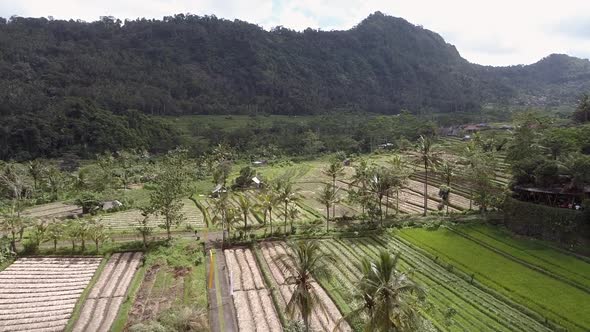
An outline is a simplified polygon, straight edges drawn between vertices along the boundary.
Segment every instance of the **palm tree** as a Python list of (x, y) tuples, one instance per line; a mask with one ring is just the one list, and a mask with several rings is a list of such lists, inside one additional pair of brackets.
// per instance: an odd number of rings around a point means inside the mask
[(392, 166), (393, 176), (396, 178), (393, 185), (395, 190), (396, 196), (396, 214), (399, 213), (399, 193), (402, 188), (406, 185), (408, 180), (410, 176), (410, 171), (408, 170), (407, 163), (401, 156), (396, 154), (389, 160), (389, 164)]
[(444, 193), (443, 202), (446, 206), (446, 212), (448, 215), (451, 186), (451, 182), (455, 175), (455, 168), (454, 164), (444, 160), (438, 165), (437, 170), (440, 173), (447, 188), (445, 188), (448, 192)]
[(417, 149), (418, 157), (419, 161), (423, 164), (425, 173), (424, 192), (424, 211), (423, 215), (426, 216), (428, 209), (428, 171), (430, 167), (434, 164), (437, 157), (433, 150), (434, 146), (433, 142), (430, 138), (421, 135), (418, 141)]
[(362, 305), (340, 320), (338, 325), (346, 318), (354, 316), (365, 317), (364, 331), (394, 332), (416, 331), (421, 323), (418, 307), (420, 302), (424, 300), (425, 294), (424, 290), (409, 279), (408, 274), (398, 272), (396, 268), (400, 254), (395, 255), (382, 250), (376, 260), (372, 261), (365, 257), (361, 262), (362, 277), (359, 281), (357, 297), (361, 300)]
[(284, 228), (285, 236), (287, 233), (287, 223), (289, 215), (288, 210), (289, 204), (297, 202), (300, 198), (299, 192), (299, 188), (293, 188), (293, 182), (289, 179), (285, 179), (278, 182), (276, 188), (277, 201), (284, 204)]
[(322, 190), (317, 197), (317, 200), (326, 207), (326, 232), (330, 231), (329, 230), (330, 212), (330, 208), (337, 200), (337, 190), (330, 184), (325, 184)]
[(291, 221), (291, 226), (290, 224), (291, 232), (292, 234), (293, 232), (293, 224), (294, 220), (298, 217), (300, 212), (297, 206), (293, 206), (291, 207), (290, 207), (288, 212), (289, 218)]
[[(365, 215), (365, 211), (369, 201), (367, 198), (370, 194), (367, 187), (371, 177), (371, 170), (367, 163), (363, 158), (354, 166), (355, 172), (352, 178), (352, 183), (350, 184), (349, 193), (353, 193), (356, 200), (361, 204), (362, 210), (362, 214)], [(355, 186), (358, 186), (359, 188), (356, 192), (351, 189)]]
[(270, 226), (270, 230), (271, 236), (273, 232), (272, 221), (272, 211), (276, 203), (276, 196), (274, 192), (270, 188), (260, 193), (259, 200), (259, 204), (260, 208), (264, 211), (264, 220), (266, 224), (266, 217), (268, 212)]
[(244, 230), (245, 232), (248, 226), (248, 216), (252, 211), (254, 206), (253, 205), (252, 201), (248, 198), (246, 194), (242, 194), (238, 195), (238, 207), (243, 217), (244, 225)]
[(210, 210), (210, 214), (214, 216), (211, 219), (212, 223), (215, 224), (221, 223), (222, 229), (222, 246), (225, 242), (225, 226), (227, 219), (226, 217), (229, 206), (229, 192), (223, 192), (216, 198), (212, 199), (208, 205)]
[[(322, 172), (326, 175), (330, 177), (332, 180), (332, 185), (335, 189), (336, 187), (336, 178), (344, 175), (344, 168), (342, 163), (338, 160), (333, 160)], [(332, 209), (332, 215), (335, 215), (335, 203)]]
[(369, 183), (371, 190), (376, 196), (379, 204), (380, 221), (381, 227), (383, 224), (383, 210), (382, 206), (383, 204), (382, 200), (388, 193), (391, 189), (392, 185), (392, 180), (388, 173), (387, 169), (383, 168), (373, 169), (373, 174), (371, 178), (371, 182)]
[(285, 279), (285, 284), (291, 284), (295, 286), (292, 295), (287, 304), (286, 311), (289, 317), (293, 319), (300, 313), (305, 327), (305, 331), (309, 331), (310, 325), (310, 317), (314, 308), (318, 306), (325, 311), (323, 304), (314, 289), (314, 282), (313, 277), (320, 279), (327, 277), (329, 273), (326, 262), (332, 260), (332, 256), (327, 255), (321, 251), (317, 241), (299, 241), (292, 246), (293, 250), (288, 252), (278, 257), (278, 264), (279, 268), (286, 272), (290, 271), (290, 276)]

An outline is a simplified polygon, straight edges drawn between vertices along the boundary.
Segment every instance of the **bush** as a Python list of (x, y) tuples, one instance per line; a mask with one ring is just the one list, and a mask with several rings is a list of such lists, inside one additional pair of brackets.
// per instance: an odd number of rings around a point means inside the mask
[(23, 244), (24, 249), (23, 250), (23, 254), (28, 255), (37, 254), (39, 250), (39, 246), (38, 245), (35, 241), (27, 240), (28, 241), (24, 241)]
[(586, 221), (585, 211), (578, 211), (567, 209), (552, 207), (520, 201), (512, 198), (507, 198), (504, 203), (503, 207), (504, 215), (504, 222), (509, 229), (518, 234), (569, 244), (575, 244), (579, 236), (586, 239), (590, 238), (590, 226)]

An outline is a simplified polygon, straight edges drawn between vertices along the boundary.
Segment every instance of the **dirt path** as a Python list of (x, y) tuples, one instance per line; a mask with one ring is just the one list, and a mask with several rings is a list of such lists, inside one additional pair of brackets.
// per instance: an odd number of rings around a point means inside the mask
[[(214, 332), (238, 332), (237, 323), (237, 317), (230, 292), (229, 275), (227, 266), (225, 256), (221, 247), (221, 242), (222, 232), (213, 232), (208, 234), (205, 246), (207, 255), (206, 262), (209, 308), (209, 322), (210, 330)], [(213, 279), (210, 285), (209, 274), (212, 258), (214, 263), (213, 270)]]

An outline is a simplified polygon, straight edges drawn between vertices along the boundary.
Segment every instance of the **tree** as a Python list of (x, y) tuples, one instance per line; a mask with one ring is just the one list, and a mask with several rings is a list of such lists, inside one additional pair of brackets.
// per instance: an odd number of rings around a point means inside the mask
[[(349, 195), (351, 195), (352, 200), (357, 202), (361, 205), (362, 209), (362, 214), (364, 215), (367, 208), (371, 202), (372, 196), (369, 190), (369, 184), (372, 178), (371, 173), (372, 171), (365, 159), (360, 159), (354, 167), (355, 172), (352, 177), (352, 181), (350, 185), (349, 191)], [(354, 190), (354, 186), (358, 188), (357, 190)]]
[(117, 151), (114, 163), (116, 167), (114, 174), (120, 181), (123, 186), (123, 190), (127, 190), (129, 185), (131, 181), (131, 177), (133, 173), (133, 169), (137, 164), (139, 160), (139, 156), (136, 152), (127, 150)]
[(590, 183), (590, 156), (586, 155), (578, 154), (572, 154), (565, 160), (564, 165), (568, 174), (571, 179), (570, 187), (573, 189), (583, 189), (585, 184)]
[(284, 215), (284, 230), (285, 236), (287, 233), (287, 223), (289, 215), (288, 210), (290, 204), (294, 204), (300, 200), (299, 189), (293, 187), (293, 182), (288, 178), (284, 178), (276, 182), (276, 189), (277, 201), (282, 203), (284, 207), (283, 211)]
[[(344, 174), (344, 169), (343, 165), (341, 161), (337, 159), (333, 159), (327, 167), (322, 170), (324, 174), (332, 179), (332, 185), (335, 189), (336, 187), (336, 181), (337, 177), (345, 175)], [(332, 209), (332, 215), (335, 215), (335, 203)]]
[(365, 319), (364, 331), (388, 332), (393, 331), (397, 332), (416, 331), (421, 325), (419, 306), (425, 297), (425, 291), (411, 280), (407, 274), (398, 272), (397, 265), (400, 254), (394, 255), (385, 251), (381, 251), (377, 259), (373, 261), (365, 257), (361, 261), (362, 276), (358, 283), (357, 296), (361, 302), (361, 306), (342, 318), (338, 324), (344, 321), (344, 318), (357, 316)]
[(90, 214), (94, 215), (100, 210), (101, 206), (101, 202), (94, 193), (90, 192), (84, 192), (76, 199), (75, 204), (81, 207), (83, 214)]
[(66, 175), (62, 172), (60, 170), (57, 166), (50, 164), (46, 169), (44, 175), (45, 185), (51, 194), (50, 198), (53, 202), (59, 198), (60, 191), (65, 187), (66, 179)]
[(156, 176), (153, 182), (153, 188), (150, 194), (150, 205), (153, 211), (157, 213), (163, 217), (163, 224), (159, 225), (166, 230), (168, 240), (171, 240), (171, 227), (174, 225), (179, 225), (185, 218), (181, 211), (184, 204), (181, 199), (190, 193), (190, 188), (194, 175), (191, 169), (191, 165), (188, 159), (186, 150), (178, 149), (168, 152), (159, 166)]
[(28, 162), (28, 170), (29, 174), (33, 180), (33, 188), (36, 192), (37, 191), (39, 182), (43, 177), (46, 171), (46, 162), (42, 160), (36, 159)]
[(65, 230), (64, 223), (60, 221), (57, 219), (53, 219), (49, 224), (47, 228), (47, 238), (54, 243), (54, 252), (58, 251), (57, 250), (57, 242), (62, 239), (63, 239), (65, 234)]
[(277, 261), (279, 268), (286, 272), (288, 271), (292, 273), (286, 278), (285, 283), (294, 285), (293, 293), (286, 306), (286, 311), (289, 317), (293, 319), (300, 313), (305, 326), (305, 330), (309, 332), (310, 324), (310, 317), (313, 310), (317, 307), (325, 311), (323, 304), (314, 289), (313, 278), (320, 279), (328, 277), (329, 273), (326, 263), (332, 260), (332, 256), (327, 255), (322, 252), (316, 241), (298, 241), (292, 247), (293, 250), (279, 256)]
[(259, 194), (259, 207), (263, 210), (264, 214), (264, 219), (265, 225), (267, 220), (266, 218), (268, 212), (270, 227), (270, 233), (273, 234), (272, 215), (272, 211), (274, 207), (277, 203), (277, 196), (269, 185), (264, 191)]
[(377, 203), (379, 208), (380, 222), (381, 226), (383, 226), (384, 211), (382, 207), (383, 203), (383, 198), (387, 196), (391, 189), (393, 185), (393, 178), (390, 171), (383, 167), (373, 169), (370, 185), (371, 190), (377, 199)]
[(98, 252), (100, 244), (108, 240), (110, 237), (107, 229), (100, 219), (89, 219), (88, 222), (88, 228), (87, 235), (88, 233), (88, 238), (94, 242), (96, 251)]
[(36, 220), (32, 222), (29, 234), (29, 239), (35, 248), (39, 248), (40, 244), (48, 240), (48, 222), (45, 220)]
[(573, 117), (576, 122), (583, 123), (590, 121), (590, 95), (588, 94), (583, 94), (574, 113), (573, 112)]
[(10, 244), (12, 252), (16, 252), (17, 235), (22, 233), (22, 232), (29, 224), (29, 220), (26, 218), (13, 213), (3, 213), (2, 218), (0, 218), (0, 230), (1, 230), (10, 234)]
[(80, 231), (79, 232), (80, 225), (79, 220), (75, 219), (70, 219), (65, 225), (65, 234), (69, 239), (71, 241), (72, 247), (72, 252), (75, 252), (76, 242), (78, 240)]
[(424, 210), (423, 215), (426, 216), (428, 209), (428, 172), (430, 167), (434, 164), (437, 159), (437, 155), (434, 151), (434, 145), (430, 137), (420, 135), (422, 136), (418, 139), (418, 144), (416, 150), (418, 154), (418, 159), (422, 164), (424, 168), (425, 175), (424, 190)]
[(329, 232), (330, 210), (332, 206), (337, 200), (337, 191), (335, 187), (331, 184), (325, 184), (322, 190), (317, 197), (317, 200), (326, 207), (326, 232)]
[(444, 205), (446, 205), (446, 213), (448, 214), (450, 199), (450, 194), (452, 189), (451, 182), (455, 175), (455, 168), (454, 163), (444, 160), (438, 164), (436, 169), (443, 179), (446, 186), (446, 188), (441, 187), (439, 192), (439, 196), (440, 196)]
[(406, 185), (410, 176), (410, 172), (408, 171), (407, 162), (403, 159), (401, 155), (395, 154), (388, 162), (392, 169), (392, 176), (395, 178), (392, 184), (396, 194), (396, 214), (400, 213), (399, 212), (399, 193), (402, 188)]
[(481, 212), (486, 212), (496, 199), (498, 189), (494, 185), (496, 160), (492, 154), (479, 152), (473, 155), (467, 174), (470, 181), (471, 187), (473, 194), (473, 200), (475, 204), (479, 206)]
[(154, 215), (154, 211), (153, 206), (146, 206), (140, 207), (141, 215), (142, 216), (138, 221), (138, 225), (135, 229), (141, 234), (142, 238), (143, 248), (146, 249), (147, 247), (147, 238), (151, 235), (153, 231), (153, 227), (150, 226), (149, 222), (150, 218)]
[(230, 207), (229, 198), (230, 192), (226, 191), (221, 193), (218, 197), (211, 199), (209, 206), (210, 213), (213, 217), (211, 219), (212, 223), (217, 224), (221, 223), (222, 229), (222, 239), (223, 245), (225, 242), (225, 233), (227, 218), (228, 211)]
[(248, 217), (251, 212), (252, 214), (252, 212), (254, 205), (247, 195), (243, 193), (237, 196), (238, 198), (238, 207), (243, 217), (244, 225), (244, 229), (245, 233), (248, 227)]

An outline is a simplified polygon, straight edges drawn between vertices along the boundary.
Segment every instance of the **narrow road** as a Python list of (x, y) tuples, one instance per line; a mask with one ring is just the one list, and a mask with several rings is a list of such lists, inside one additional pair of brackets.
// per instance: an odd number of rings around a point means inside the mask
[[(206, 264), (209, 306), (209, 318), (210, 330), (214, 332), (238, 332), (237, 323), (237, 318), (230, 289), (229, 278), (224, 255), (221, 245), (222, 232), (213, 232), (206, 235), (205, 246), (207, 257)], [(213, 261), (213, 271), (211, 274), (211, 264)]]

